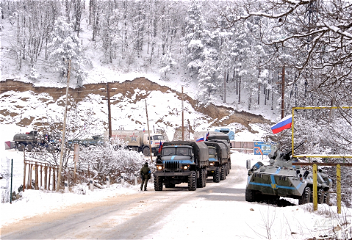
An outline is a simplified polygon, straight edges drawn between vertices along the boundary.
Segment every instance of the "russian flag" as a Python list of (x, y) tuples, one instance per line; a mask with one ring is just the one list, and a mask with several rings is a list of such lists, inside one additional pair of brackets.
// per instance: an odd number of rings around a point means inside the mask
[(280, 120), (278, 123), (271, 127), (272, 132), (275, 134), (280, 132), (284, 130), (284, 129), (288, 129), (291, 128), (292, 124), (292, 115), (290, 115)]
[(203, 136), (202, 138), (197, 139), (196, 142), (203, 142), (204, 140)]
[(208, 141), (209, 131), (206, 135), (205, 140), (206, 141)]
[(161, 141), (160, 140), (159, 146), (158, 153), (161, 153), (163, 145)]

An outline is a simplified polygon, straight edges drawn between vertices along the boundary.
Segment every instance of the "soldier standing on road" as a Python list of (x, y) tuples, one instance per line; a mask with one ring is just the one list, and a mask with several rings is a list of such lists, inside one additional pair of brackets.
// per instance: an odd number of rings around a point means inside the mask
[(140, 188), (142, 192), (143, 188), (143, 184), (144, 186), (144, 191), (147, 191), (147, 183), (151, 176), (151, 171), (149, 167), (148, 168), (148, 164), (149, 163), (145, 162), (144, 166), (141, 168), (140, 173), (142, 180), (141, 186)]

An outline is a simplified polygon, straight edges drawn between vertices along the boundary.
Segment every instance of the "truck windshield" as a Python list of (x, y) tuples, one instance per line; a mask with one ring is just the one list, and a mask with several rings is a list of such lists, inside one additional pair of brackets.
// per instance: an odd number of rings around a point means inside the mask
[(161, 135), (154, 135), (153, 138), (153, 140), (164, 140), (164, 137)]
[(187, 148), (177, 147), (178, 148), (174, 147), (176, 148), (163, 148), (162, 150), (163, 156), (178, 155), (179, 155), (183, 156), (182, 155), (186, 156), (187, 155), (191, 155), (191, 149)]
[(176, 148), (176, 155), (191, 155), (191, 150), (188, 148)]
[(162, 155), (164, 156), (175, 155), (176, 151), (175, 152), (175, 148), (163, 148), (162, 151)]

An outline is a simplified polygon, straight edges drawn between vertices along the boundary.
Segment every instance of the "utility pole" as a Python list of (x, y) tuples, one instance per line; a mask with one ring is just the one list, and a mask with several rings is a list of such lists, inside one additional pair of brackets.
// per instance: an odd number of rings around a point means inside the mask
[(110, 100), (114, 100), (110, 98), (110, 93), (109, 84), (107, 81), (106, 86), (106, 94), (107, 92), (106, 98), (101, 99), (103, 100), (107, 100), (108, 102), (108, 119), (109, 135), (109, 142), (112, 136), (112, 130), (111, 117), (111, 113)]
[(285, 64), (282, 68), (282, 94), (281, 109), (281, 119), (284, 118), (284, 114), (285, 110), (284, 105), (285, 87)]
[(146, 115), (147, 121), (148, 136), (148, 140), (150, 153), (151, 162), (153, 162), (152, 155), (151, 143), (150, 138), (149, 123), (148, 113), (147, 106), (147, 102), (145, 98), (145, 100)]
[[(58, 181), (56, 191), (59, 191), (60, 187), (61, 180), (61, 176), (63, 160), (63, 156), (65, 149), (65, 139), (66, 127), (66, 123), (68, 104), (68, 95), (69, 85), (71, 66), (71, 59), (69, 59), (68, 64), (67, 84), (66, 91), (66, 96), (65, 107), (64, 116), (63, 127), (61, 143), (60, 160), (59, 170), (58, 175)], [(55, 182), (55, 179), (54, 180)]]
[(184, 141), (184, 105), (183, 100), (184, 102), (183, 95), (183, 85), (182, 87), (182, 141)]
[(223, 103), (226, 103), (226, 84), (228, 80), (228, 75), (229, 75), (227, 71), (225, 71), (224, 78), (224, 90), (223, 88), (224, 94)]

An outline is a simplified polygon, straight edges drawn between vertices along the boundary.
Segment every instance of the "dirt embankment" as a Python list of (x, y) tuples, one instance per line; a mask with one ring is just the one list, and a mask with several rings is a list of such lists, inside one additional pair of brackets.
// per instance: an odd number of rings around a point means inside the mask
[[(254, 132), (249, 125), (251, 123), (266, 123), (271, 124), (270, 120), (264, 119), (261, 115), (257, 115), (242, 111), (240, 112), (230, 107), (218, 106), (211, 104), (205, 107), (199, 104), (198, 101), (193, 99), (184, 93), (184, 101), (189, 102), (195, 110), (207, 116), (208, 121), (212, 122), (212, 126), (225, 126), (234, 123), (238, 123), (246, 127), (249, 131)], [(134, 95), (135, 89), (145, 90), (145, 95), (138, 95), (135, 99), (136, 102), (145, 99), (152, 91), (171, 92), (176, 94), (181, 101), (182, 97), (182, 93), (150, 81), (145, 78), (139, 78), (131, 81), (126, 81), (122, 83), (116, 82), (109, 83), (109, 87), (113, 94), (122, 94), (124, 98), (130, 98)], [(36, 87), (32, 84), (11, 80), (0, 82), (0, 94), (9, 91), (18, 91), (22, 92), (27, 91), (31, 91), (37, 94), (46, 93), (50, 95), (55, 101), (66, 93), (66, 88), (42, 87)], [(70, 94), (76, 102), (79, 102), (90, 94), (98, 94), (105, 98), (107, 85), (106, 83), (101, 83), (97, 84), (87, 84), (79, 88), (69, 89)], [(119, 100), (112, 100), (111, 104), (117, 103)]]

